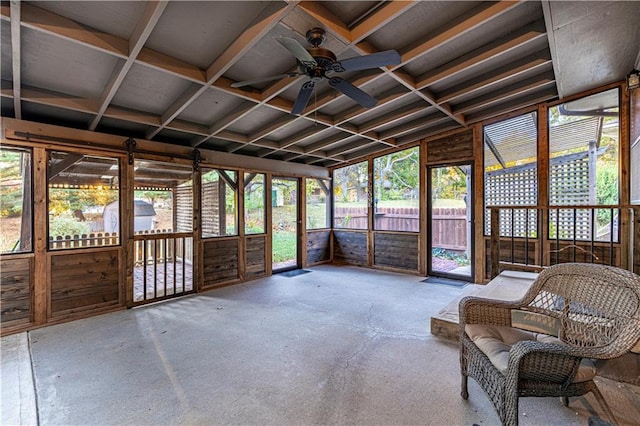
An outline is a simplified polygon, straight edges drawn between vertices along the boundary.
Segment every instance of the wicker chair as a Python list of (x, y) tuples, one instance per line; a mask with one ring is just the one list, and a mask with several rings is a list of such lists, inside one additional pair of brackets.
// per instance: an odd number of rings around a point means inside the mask
[(594, 360), (619, 357), (632, 349), (640, 338), (640, 277), (626, 270), (600, 265), (570, 263), (552, 266), (542, 271), (524, 296), (516, 302), (499, 301), (466, 296), (460, 302), (461, 351), (460, 355), (462, 382), (461, 397), (468, 399), (467, 378), (472, 377), (480, 384), (494, 405), (503, 424), (518, 425), (518, 397), (535, 396), (539, 397), (560, 396), (565, 406), (569, 403), (568, 398), (592, 392), (612, 423), (617, 421), (593, 380), (595, 373)]

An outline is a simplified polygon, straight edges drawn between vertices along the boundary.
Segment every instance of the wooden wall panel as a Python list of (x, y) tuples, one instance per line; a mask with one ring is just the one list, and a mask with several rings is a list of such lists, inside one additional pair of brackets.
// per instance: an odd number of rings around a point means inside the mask
[(348, 231), (334, 231), (334, 261), (363, 266), (367, 266), (367, 232), (365, 231), (358, 232)]
[(118, 249), (89, 252), (57, 253), (51, 255), (51, 268), (50, 272), (51, 292), (51, 315), (72, 310), (81, 310), (119, 304), (119, 254)]
[(246, 237), (246, 254), (245, 258), (246, 264), (246, 278), (250, 278), (263, 275), (266, 273), (265, 254), (265, 235), (260, 236)]
[(331, 230), (323, 230), (321, 231), (310, 231), (306, 232), (307, 238), (306, 250), (307, 254), (307, 264), (313, 264), (328, 261), (331, 259), (330, 246)]
[(443, 164), (474, 159), (473, 150), (473, 132), (471, 128), (469, 131), (456, 134), (440, 139), (432, 140), (427, 143), (427, 164)]
[[(533, 239), (529, 239), (528, 244), (528, 249), (525, 250), (525, 239), (515, 239), (513, 246), (513, 261), (511, 255), (511, 239), (507, 238), (502, 238), (500, 241), (500, 262), (512, 262), (519, 264), (538, 265), (539, 263), (537, 255), (538, 247), (537, 240)], [(490, 238), (484, 238), (485, 250), (486, 255), (485, 270), (485, 279), (491, 279), (491, 271), (492, 267), (491, 263), (491, 242)]]
[(379, 266), (418, 271), (419, 257), (419, 234), (408, 234), (374, 233), (374, 265)]
[(17, 258), (13, 257), (0, 259), (0, 323), (3, 328), (14, 324), (30, 322), (32, 301), (32, 294), (31, 290), (33, 282), (33, 256), (29, 257), (21, 257)]
[(219, 283), (235, 280), (239, 278), (238, 263), (238, 246), (239, 242), (237, 238), (235, 239), (228, 239), (220, 240), (216, 239), (203, 241), (203, 276), (204, 280), (203, 287), (209, 287)]

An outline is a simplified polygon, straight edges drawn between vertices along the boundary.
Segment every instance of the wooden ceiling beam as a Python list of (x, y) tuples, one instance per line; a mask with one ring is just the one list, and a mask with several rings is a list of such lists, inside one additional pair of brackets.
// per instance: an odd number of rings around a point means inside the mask
[(337, 39), (346, 44), (352, 44), (352, 39), (351, 32), (346, 24), (338, 17), (318, 2), (314, 1), (303, 1), (299, 3), (299, 9), (304, 10), (307, 14), (321, 23), (325, 30), (332, 33)]
[[(52, 106), (61, 108), (90, 114), (94, 114), (97, 110), (97, 105), (95, 101), (90, 100), (83, 98), (66, 95), (46, 90), (22, 85), (21, 90), (21, 100), (36, 103), (42, 105)], [(14, 94), (12, 84), (7, 87), (3, 87), (1, 93), (2, 97), (13, 98)]]
[[(104, 52), (121, 58), (126, 59), (128, 55), (128, 43), (125, 39), (93, 29), (77, 23), (69, 19), (37, 7), (27, 3), (21, 4), (21, 22), (22, 26), (51, 34)], [(9, 7), (2, 6), (1, 11), (2, 15), (10, 17)]]
[(382, 116), (364, 123), (359, 126), (359, 130), (365, 132), (384, 126), (391, 125), (399, 121), (408, 119), (417, 114), (423, 113), (425, 110), (425, 106), (422, 101), (418, 101), (395, 110)]
[(192, 143), (192, 147), (196, 147), (205, 142), (209, 139), (244, 117), (252, 111), (258, 106), (252, 105), (248, 107), (245, 105), (241, 105), (221, 119), (216, 121), (215, 125), (209, 127), (205, 137), (197, 140)]
[(436, 101), (440, 104), (451, 101), (463, 96), (468, 96), (480, 90), (485, 90), (490, 87), (518, 77), (525, 74), (536, 72), (551, 66), (551, 58), (547, 50), (545, 50), (515, 61), (497, 69), (473, 78), (439, 93)]
[(501, 89), (455, 106), (455, 111), (461, 113), (470, 113), (482, 108), (487, 108), (494, 104), (499, 103), (506, 102), (517, 96), (522, 96), (540, 89), (555, 83), (555, 77), (551, 70), (537, 75), (515, 83)]
[(11, 39), (12, 61), (13, 100), (15, 119), (22, 119), (21, 98), (21, 14), (21, 2), (18, 0), (11, 0), (10, 5), (10, 10), (11, 20), (10, 27)]
[(152, 1), (148, 2), (142, 17), (136, 26), (131, 37), (128, 42), (129, 50), (127, 59), (123, 63), (119, 61), (116, 66), (110, 80), (100, 96), (100, 104), (97, 114), (89, 125), (89, 130), (94, 131), (101, 119), (106, 109), (116, 94), (129, 71), (135, 62), (137, 57), (168, 4), (168, 1)]
[(474, 123), (494, 117), (508, 112), (515, 111), (521, 108), (528, 107), (538, 103), (551, 101), (559, 96), (555, 87), (545, 87), (544, 89), (532, 93), (521, 98), (514, 99), (503, 103), (499, 103), (493, 107), (474, 113), (469, 114), (469, 122)]
[(396, 67), (400, 67), (432, 51), (436, 48), (461, 36), (476, 28), (480, 25), (498, 17), (507, 11), (519, 5), (522, 1), (503, 0), (495, 3), (483, 3), (475, 9), (473, 14), (445, 28), (439, 28), (424, 38), (424, 41), (401, 52), (401, 64)]
[(233, 65), (247, 52), (254, 46), (285, 16), (298, 5), (296, 1), (290, 1), (286, 6), (275, 8), (270, 4), (265, 8), (248, 28), (228, 46), (226, 50), (206, 69), (206, 84), (197, 88), (189, 89), (162, 114), (162, 122), (160, 126), (147, 134), (147, 139), (151, 139), (161, 131), (164, 127), (181, 113), (190, 105)]
[(442, 133), (447, 131), (461, 129), (458, 125), (450, 121), (439, 125), (428, 128), (427, 129), (398, 138), (397, 141), (400, 146), (406, 144), (438, 134)]
[(473, 51), (435, 69), (428, 72), (417, 78), (416, 85), (416, 89), (422, 89), (455, 75), (472, 67), (476, 66), (505, 53), (546, 36), (544, 30), (543, 24), (539, 21), (489, 43)]
[(440, 113), (436, 113), (429, 116), (420, 118), (398, 126), (388, 130), (380, 132), (380, 136), (384, 138), (398, 138), (404, 135), (426, 128), (431, 127), (442, 122), (449, 121), (451, 118)]
[(394, 0), (385, 3), (384, 5), (351, 29), (351, 38), (353, 43), (357, 43), (365, 39), (376, 31), (402, 14), (406, 12), (415, 5), (419, 3), (418, 1)]
[(361, 106), (357, 106), (335, 117), (335, 124), (338, 126), (345, 122), (352, 120), (367, 114), (372, 113), (390, 103), (394, 101), (411, 95), (411, 92), (404, 90), (400, 87), (394, 87), (394, 88), (385, 92), (377, 97), (378, 103), (372, 108), (365, 108)]

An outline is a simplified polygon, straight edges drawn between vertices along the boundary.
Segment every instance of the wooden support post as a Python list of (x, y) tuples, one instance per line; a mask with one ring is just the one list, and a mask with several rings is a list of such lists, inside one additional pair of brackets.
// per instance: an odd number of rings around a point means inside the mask
[(484, 147), (483, 138), (484, 133), (482, 124), (476, 124), (473, 130), (473, 151), (475, 160), (473, 166), (473, 171), (474, 175), (472, 197), (474, 216), (473, 238), (470, 234), (473, 239), (474, 263), (474, 281), (478, 283), (485, 281), (486, 250), (484, 240), (484, 165), (482, 160)]
[(303, 268), (307, 266), (307, 213), (306, 209), (307, 205), (306, 192), (306, 179), (301, 177), (298, 181), (298, 187), (297, 202), (299, 207), (297, 214), (297, 232), (299, 236), (298, 251), (299, 266)]
[(428, 186), (427, 171), (427, 143), (424, 139), (420, 144), (419, 177), (419, 185), (420, 189), (419, 200), (419, 237), (418, 242), (419, 246), (418, 263), (419, 275), (426, 276), (428, 272), (427, 260), (429, 259), (427, 233), (430, 228), (427, 223), (428, 213), (428, 197), (430, 193)]
[(367, 211), (368, 215), (367, 244), (367, 266), (371, 267), (375, 264), (374, 253), (375, 248), (374, 245), (374, 218), (375, 208), (374, 179), (374, 175), (373, 171), (374, 163), (372, 157), (367, 160), (368, 173), (367, 190)]
[(43, 148), (33, 148), (34, 182), (34, 192), (33, 196), (34, 210), (34, 262), (35, 266), (34, 271), (34, 295), (33, 297), (34, 321), (36, 325), (45, 324), (50, 316), (50, 299), (49, 262), (47, 250), (48, 239), (47, 230), (47, 223), (48, 219), (47, 204), (47, 151)]
[(537, 116), (538, 126), (537, 165), (538, 197), (537, 205), (543, 207), (537, 211), (538, 221), (538, 227), (537, 232), (540, 266), (548, 266), (550, 263), (550, 258), (546, 258), (545, 253), (548, 253), (547, 246), (549, 215), (549, 142), (548, 119), (548, 106), (542, 103), (538, 108)]
[(246, 186), (244, 172), (238, 170), (238, 189), (237, 193), (238, 199), (238, 278), (242, 281), (244, 281), (246, 277), (246, 250), (245, 227), (245, 204), (244, 200), (245, 186)]
[[(619, 203), (622, 205), (629, 205), (631, 201), (630, 181), (631, 153), (630, 98), (628, 90), (618, 90), (621, 95), (619, 114), (619, 133), (620, 137), (619, 148), (619, 172), (620, 198)], [(619, 229), (621, 254), (620, 259), (620, 267), (626, 269), (633, 270), (633, 264), (635, 260), (631, 259), (631, 244), (637, 244), (637, 240), (632, 243), (631, 235), (633, 231), (634, 225), (631, 221), (631, 211), (626, 208), (619, 211)]]
[(135, 256), (134, 225), (135, 208), (134, 207), (134, 193), (135, 169), (133, 164), (129, 164), (125, 157), (121, 157), (120, 163), (121, 167), (120, 174), (120, 198), (121, 202), (119, 223), (120, 227), (121, 243), (123, 247), (123, 256), (124, 284), (123, 293), (125, 306), (132, 307), (134, 300), (134, 280)]
[(265, 251), (264, 255), (265, 273), (268, 276), (272, 275), (273, 245), (273, 227), (272, 223), (273, 221), (272, 184), (273, 175), (269, 173), (265, 175), (264, 186), (264, 191), (266, 208), (264, 221), (265, 241)]
[(500, 271), (500, 233), (499, 208), (491, 208), (490, 211), (491, 235), (491, 250), (490, 254), (491, 264), (490, 278), (492, 279), (499, 275)]
[(640, 206), (634, 206), (633, 209), (633, 215), (632, 213), (633, 221), (632, 225), (633, 227), (633, 245), (632, 249), (633, 253), (633, 264), (630, 269), (637, 274), (640, 274)]
[(192, 178), (193, 218), (192, 243), (193, 247), (192, 266), (192, 279), (197, 281), (193, 283), (193, 289), (197, 292), (202, 290), (204, 282), (204, 278), (201, 259), (203, 258), (203, 250), (201, 237), (202, 221), (202, 193), (201, 178), (202, 172), (200, 167), (194, 167)]

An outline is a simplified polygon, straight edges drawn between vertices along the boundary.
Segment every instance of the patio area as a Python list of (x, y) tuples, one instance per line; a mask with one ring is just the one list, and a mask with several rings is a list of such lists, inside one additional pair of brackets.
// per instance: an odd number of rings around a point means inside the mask
[[(2, 338), (2, 424), (219, 424), (426, 424), (477, 425), (499, 423), (496, 413), (481, 389), (471, 380), (469, 401), (461, 399), (457, 343), (430, 334), (429, 319), (474, 285), (463, 288), (421, 282), (422, 277), (350, 267), (322, 266), (308, 268), (312, 272), (291, 278), (278, 275), (156, 304), (93, 317)], [(572, 399), (568, 409), (556, 398), (525, 398), (521, 400), (520, 425), (584, 425), (600, 414), (600, 408), (591, 395)], [(640, 416), (640, 387), (598, 378), (598, 385), (622, 424), (633, 425)]]

